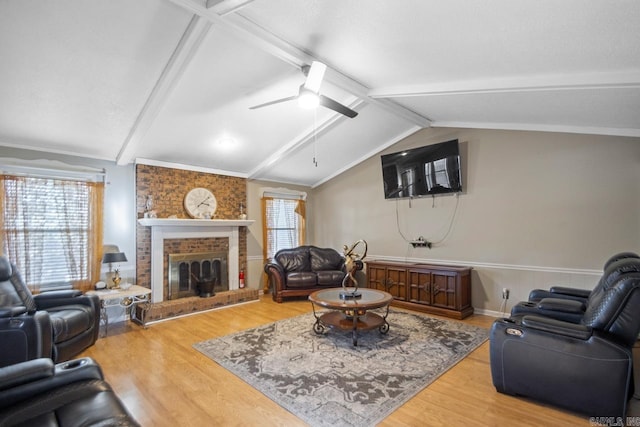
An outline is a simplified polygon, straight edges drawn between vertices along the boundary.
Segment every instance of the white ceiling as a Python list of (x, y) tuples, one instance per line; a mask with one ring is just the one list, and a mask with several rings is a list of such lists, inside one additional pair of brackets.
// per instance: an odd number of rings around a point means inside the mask
[[(633, 0), (563, 0), (491, 0), (480, 2), (458, 0), (120, 0), (3, 0), (0, 4), (0, 144), (115, 161), (122, 165), (133, 162), (173, 163), (246, 177), (316, 186), (425, 126), (562, 131), (640, 137), (640, 2)], [(305, 78), (299, 68), (315, 59), (329, 66), (321, 92), (360, 112), (351, 120), (324, 108), (304, 111), (293, 101), (253, 110), (248, 107), (295, 94)]]

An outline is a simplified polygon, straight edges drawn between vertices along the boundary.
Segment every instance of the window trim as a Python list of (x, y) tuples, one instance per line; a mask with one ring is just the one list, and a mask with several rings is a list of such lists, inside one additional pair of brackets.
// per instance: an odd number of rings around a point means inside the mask
[[(276, 199), (287, 200), (296, 200), (302, 203), (298, 206), (302, 211), (297, 213), (300, 217), (297, 231), (299, 244), (304, 245), (306, 241), (306, 193), (283, 189), (277, 189), (280, 191), (275, 191), (272, 189), (262, 189), (261, 194), (261, 207), (263, 239), (263, 263), (268, 263), (268, 250), (269, 244), (268, 239), (267, 216), (267, 201)], [(269, 281), (266, 272), (263, 276), (263, 288), (266, 293), (269, 288)]]
[[(28, 178), (83, 182), (88, 184), (89, 208), (89, 216), (87, 227), (87, 239), (85, 243), (88, 247), (86, 255), (87, 264), (84, 268), (88, 277), (72, 282), (72, 287), (83, 290), (91, 289), (100, 276), (100, 260), (102, 249), (103, 225), (104, 188), (106, 180), (106, 173), (104, 169), (69, 165), (62, 162), (49, 160), (30, 160), (7, 158), (0, 158), (0, 174), (20, 178)], [(47, 290), (64, 289), (71, 285), (57, 283), (46, 287)], [(0, 226), (4, 220), (3, 211), (0, 215)], [(3, 191), (0, 191), (0, 196), (4, 198)], [(25, 266), (17, 266), (21, 269), (28, 268)], [(4, 200), (0, 200), (0, 205), (4, 205)], [(33, 290), (39, 290), (36, 286)]]

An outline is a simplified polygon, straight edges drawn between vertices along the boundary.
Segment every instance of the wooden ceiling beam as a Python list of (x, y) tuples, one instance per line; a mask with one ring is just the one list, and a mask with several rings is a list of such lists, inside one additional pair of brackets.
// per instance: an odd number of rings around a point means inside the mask
[(542, 75), (509, 77), (448, 82), (418, 85), (412, 85), (376, 88), (370, 91), (368, 95), (375, 99), (444, 95), (458, 95), (478, 93), (499, 93), (573, 90), (588, 89), (635, 88), (640, 87), (640, 72), (616, 72), (614, 73), (589, 73), (565, 75)]
[(338, 87), (353, 94), (367, 102), (379, 106), (393, 114), (421, 127), (429, 127), (431, 123), (429, 119), (414, 112), (388, 99), (376, 99), (368, 96), (371, 89), (333, 67), (330, 62), (312, 56), (282, 39), (241, 15), (234, 13), (221, 16), (213, 9), (209, 9), (196, 0), (170, 0), (174, 3), (181, 6), (197, 15), (209, 20), (213, 23), (231, 31), (238, 37), (266, 52), (298, 68), (310, 64), (315, 60), (325, 63), (328, 67), (325, 80)]
[(125, 165), (133, 162), (137, 156), (137, 150), (154, 121), (189, 64), (212, 25), (209, 21), (194, 15), (156, 84), (136, 119), (116, 158), (116, 164)]
[(212, 10), (216, 13), (221, 16), (236, 12), (255, 0), (206, 0), (206, 8)]

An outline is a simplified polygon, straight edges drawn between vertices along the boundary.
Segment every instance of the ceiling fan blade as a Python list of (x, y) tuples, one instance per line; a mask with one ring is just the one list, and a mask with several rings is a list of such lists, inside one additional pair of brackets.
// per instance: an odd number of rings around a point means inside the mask
[(317, 94), (319, 91), (326, 69), (326, 65), (322, 63), (317, 61), (313, 61), (308, 72), (307, 77), (304, 84), (304, 88)]
[(342, 114), (350, 118), (355, 118), (358, 114), (357, 112), (345, 106), (330, 98), (323, 95), (319, 95), (319, 101), (320, 105)]
[(296, 96), (292, 96), (272, 101), (257, 105), (248, 108), (251, 109), (256, 109), (284, 102), (296, 99), (298, 98), (298, 95), (294, 95)]

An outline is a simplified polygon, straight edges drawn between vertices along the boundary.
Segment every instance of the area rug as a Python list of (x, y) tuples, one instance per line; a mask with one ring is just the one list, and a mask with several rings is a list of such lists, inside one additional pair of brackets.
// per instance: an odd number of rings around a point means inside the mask
[(385, 335), (376, 330), (360, 332), (357, 347), (352, 346), (352, 333), (331, 329), (318, 336), (312, 329), (315, 319), (311, 313), (194, 344), (195, 348), (230, 371), (311, 426), (374, 426), (484, 342), (489, 334), (487, 330), (457, 321), (441, 319), (392, 309), (387, 317), (390, 327)]

